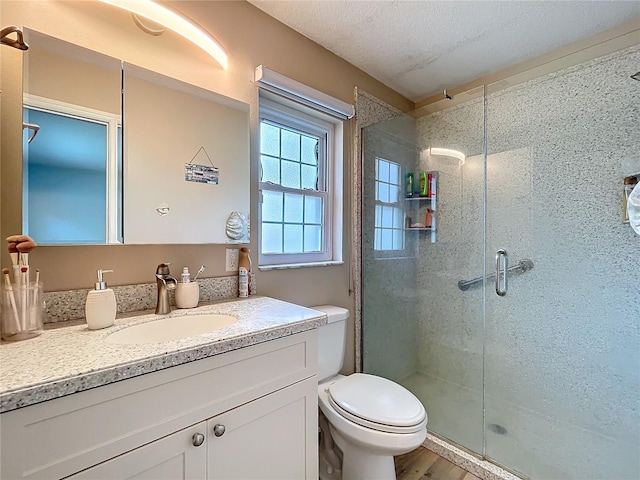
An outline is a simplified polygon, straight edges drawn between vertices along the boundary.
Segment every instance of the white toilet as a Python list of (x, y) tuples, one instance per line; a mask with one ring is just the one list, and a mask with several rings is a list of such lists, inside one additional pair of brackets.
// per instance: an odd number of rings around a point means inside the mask
[[(318, 329), (318, 401), (321, 412), (320, 425), (323, 437), (320, 447), (320, 479), (325, 480), (396, 480), (393, 456), (406, 453), (420, 446), (426, 437), (427, 414), (421, 402), (410, 392), (400, 385), (383, 378), (366, 374), (353, 374), (347, 377), (338, 374), (343, 364), (346, 334), (346, 321), (349, 315), (348, 310), (334, 306), (324, 305), (311, 308), (327, 314), (328, 324)], [(340, 449), (342, 456), (333, 448), (335, 443)]]

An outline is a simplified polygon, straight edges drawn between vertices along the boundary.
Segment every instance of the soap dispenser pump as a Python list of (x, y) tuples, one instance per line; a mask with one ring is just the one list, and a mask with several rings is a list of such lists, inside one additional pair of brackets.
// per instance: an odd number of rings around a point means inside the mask
[(113, 272), (113, 270), (98, 269), (97, 274), (98, 281), (95, 284), (95, 289), (88, 292), (85, 308), (86, 321), (89, 329), (94, 330), (105, 328), (113, 325), (116, 317), (116, 302), (115, 295), (112, 289), (107, 288), (107, 284), (103, 279), (103, 273)]

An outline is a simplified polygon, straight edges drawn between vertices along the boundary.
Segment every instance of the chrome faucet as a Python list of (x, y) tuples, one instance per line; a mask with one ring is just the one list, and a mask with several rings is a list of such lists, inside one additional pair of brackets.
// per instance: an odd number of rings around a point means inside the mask
[(168, 290), (176, 288), (177, 282), (170, 274), (169, 267), (170, 263), (163, 263), (158, 266), (155, 275), (157, 279), (157, 303), (155, 311), (156, 314), (166, 314), (170, 313), (170, 308)]

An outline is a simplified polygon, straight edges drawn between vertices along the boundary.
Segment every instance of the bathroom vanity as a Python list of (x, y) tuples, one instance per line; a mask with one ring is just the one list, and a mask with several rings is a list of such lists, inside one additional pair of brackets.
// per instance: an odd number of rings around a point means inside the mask
[(83, 325), (48, 330), (38, 339), (0, 346), (0, 356), (3, 362), (0, 423), (1, 449), (0, 478), (35, 478), (111, 479), (115, 478), (306, 479), (317, 478), (317, 327), (327, 322), (325, 316), (316, 311), (261, 296), (241, 301), (222, 302), (193, 310), (189, 314), (222, 313), (237, 316), (237, 323), (201, 336), (153, 344), (119, 345), (104, 341), (110, 334), (129, 326), (154, 321), (154, 315), (117, 320), (114, 327), (92, 333)]

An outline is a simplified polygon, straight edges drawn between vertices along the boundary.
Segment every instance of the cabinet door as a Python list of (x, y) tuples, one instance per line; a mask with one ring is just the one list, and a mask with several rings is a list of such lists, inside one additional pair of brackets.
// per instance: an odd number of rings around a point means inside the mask
[[(204, 479), (206, 475), (206, 422), (202, 422), (196, 425), (172, 434), (76, 474), (68, 478), (75, 480), (107, 480), (120, 479), (153, 480)], [(197, 446), (198, 440), (202, 440), (201, 444)], [(200, 433), (201, 438), (194, 437)]]
[(208, 443), (208, 480), (288, 480), (317, 479), (318, 472), (317, 447), (317, 381), (316, 376), (258, 399), (215, 417), (207, 421)]

